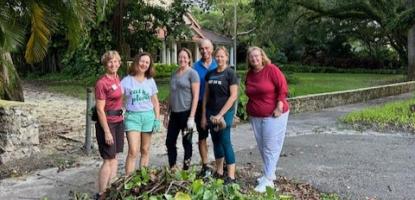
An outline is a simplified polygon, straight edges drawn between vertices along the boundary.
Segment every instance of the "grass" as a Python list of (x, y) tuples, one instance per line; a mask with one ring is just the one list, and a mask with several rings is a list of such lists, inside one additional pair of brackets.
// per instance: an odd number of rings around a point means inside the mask
[(399, 101), (389, 103), (379, 106), (371, 107), (358, 111), (349, 113), (340, 119), (342, 121), (355, 127), (359, 129), (364, 129), (373, 128), (377, 130), (401, 130), (415, 132), (415, 112), (411, 112), (410, 106), (415, 104), (415, 97), (409, 100)]
[(398, 75), (376, 74), (355, 74), (333, 73), (294, 73), (294, 77), (296, 78), (296, 83), (289, 85), (291, 96), (298, 96), (310, 94), (314, 94), (328, 92), (338, 91), (361, 88), (385, 84), (392, 83), (401, 82), (405, 79), (404, 75)]
[[(75, 97), (81, 99), (86, 99), (86, 93), (87, 95), (86, 88), (87, 86), (84, 84), (80, 83), (76, 81), (52, 81), (47, 83), (47, 90), (51, 92), (59, 93), (66, 94), (64, 95)], [(92, 87), (94, 86), (89, 86)]]
[[(371, 74), (356, 74), (334, 73), (293, 73), (294, 83), (289, 84), (290, 93), (290, 97), (312, 94), (337, 91), (360, 88), (373, 86), (396, 82), (400, 82), (404, 80), (404, 75)], [(53, 77), (49, 76), (45, 79), (39, 79), (45, 82), (49, 91), (61, 93), (71, 96), (77, 97), (82, 99), (86, 99), (86, 84), (82, 81), (70, 80), (70, 78), (64, 77)], [(167, 97), (169, 88), (169, 78), (163, 78), (161, 79), (156, 79), (159, 91), (159, 99), (163, 100)]]

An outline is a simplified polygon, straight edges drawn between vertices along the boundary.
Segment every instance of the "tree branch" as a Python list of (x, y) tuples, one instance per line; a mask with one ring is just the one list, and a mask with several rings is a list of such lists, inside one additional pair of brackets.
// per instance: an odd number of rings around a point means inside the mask
[(370, 5), (364, 2), (344, 4), (345, 5), (339, 5), (335, 7), (329, 8), (325, 8), (322, 6), (320, 1), (316, 1), (296, 0), (296, 4), (306, 9), (321, 14), (319, 15), (343, 19), (349, 19), (347, 18), (354, 19), (352, 18), (359, 19), (371, 19), (376, 21), (381, 24), (383, 23), (382, 17), (377, 14)]
[(251, 33), (256, 30), (256, 27), (253, 27), (252, 29), (242, 32), (239, 32), (238, 31), (237, 36), (247, 35)]

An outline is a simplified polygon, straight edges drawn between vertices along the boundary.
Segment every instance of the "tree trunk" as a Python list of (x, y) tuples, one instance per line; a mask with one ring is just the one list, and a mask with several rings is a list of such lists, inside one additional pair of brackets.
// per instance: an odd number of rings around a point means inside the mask
[(14, 66), (13, 63), (10, 52), (0, 53), (1, 58), (0, 58), (3, 62), (0, 63), (0, 99), (18, 101), (24, 101), (23, 92), (23, 90), (21, 84), (20, 79)]
[(415, 23), (410, 29), (408, 32), (408, 76), (408, 80), (415, 80)]

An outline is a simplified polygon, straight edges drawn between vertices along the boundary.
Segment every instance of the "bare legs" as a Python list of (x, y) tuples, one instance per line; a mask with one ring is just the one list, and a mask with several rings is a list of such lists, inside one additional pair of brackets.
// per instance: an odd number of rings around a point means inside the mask
[(99, 178), (98, 182), (99, 192), (100, 194), (104, 193), (108, 185), (109, 186), (111, 182), (111, 180), (116, 176), (118, 165), (118, 161), (116, 156), (114, 159), (104, 159), (104, 161), (99, 171)]
[(151, 142), (151, 134), (147, 133), (143, 133), (131, 131), (127, 133), (128, 145), (129, 146), (128, 151), (125, 167), (126, 175), (130, 175), (135, 169), (136, 160), (137, 158), (139, 148), (140, 150), (140, 156), (141, 154), (140, 163), (140, 168), (143, 167), (147, 167), (149, 164), (149, 154)]

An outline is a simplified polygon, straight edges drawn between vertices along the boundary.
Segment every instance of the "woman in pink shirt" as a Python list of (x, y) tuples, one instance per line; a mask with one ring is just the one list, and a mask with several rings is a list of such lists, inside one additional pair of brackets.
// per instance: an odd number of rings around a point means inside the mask
[(262, 49), (258, 47), (249, 47), (247, 54), (247, 60), (249, 69), (247, 75), (245, 83), (246, 89), (246, 94), (249, 99), (247, 105), (247, 112), (249, 116), (249, 120), (253, 129), (257, 143), (263, 162), (263, 175), (257, 180), (258, 184), (254, 189), (258, 192), (265, 192), (267, 187), (275, 187), (273, 182), (276, 178), (275, 171), (284, 140), (289, 112), (289, 106), (287, 102), (287, 97), (288, 89), (286, 80), (283, 74), (277, 66), (273, 64)]
[(99, 171), (99, 175), (98, 182), (99, 192), (96, 197), (98, 199), (105, 199), (102, 195), (104, 193), (112, 178), (116, 176), (118, 165), (117, 154), (123, 151), (124, 139), (124, 128), (122, 110), (123, 101), (122, 100), (123, 92), (121, 86), (119, 77), (117, 73), (121, 63), (121, 58), (117, 51), (108, 51), (102, 56), (101, 61), (105, 68), (105, 74), (96, 82), (95, 91), (96, 107), (98, 115), (98, 120), (95, 125), (96, 131), (96, 137), (100, 154), (103, 159), (103, 163)]

